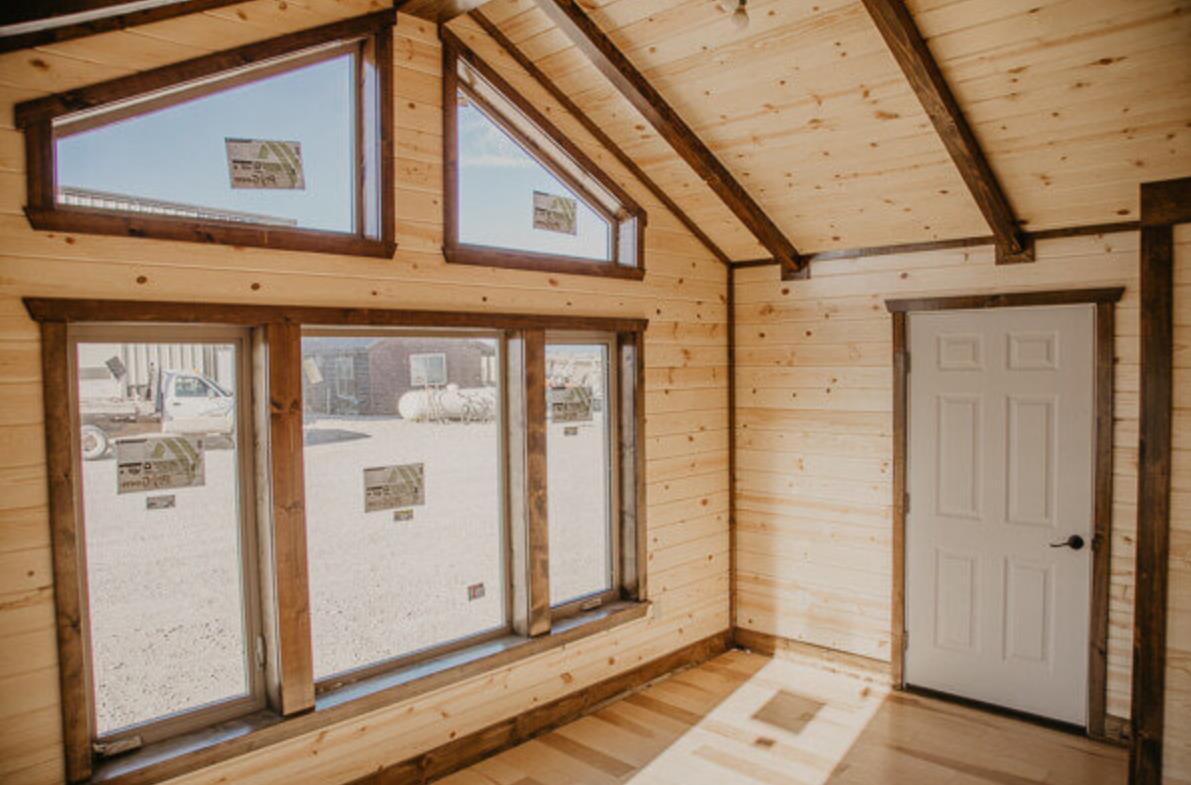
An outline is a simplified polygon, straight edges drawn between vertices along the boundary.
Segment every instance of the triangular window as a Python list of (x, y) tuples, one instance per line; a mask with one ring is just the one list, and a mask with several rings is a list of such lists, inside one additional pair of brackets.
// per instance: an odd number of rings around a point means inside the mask
[(28, 214), (36, 227), (391, 256), (393, 223), (383, 218), (392, 205), (380, 183), (391, 166), (383, 153), (381, 98), (389, 88), (391, 15), (382, 14), (307, 32), (193, 60), (22, 106), (29, 133), (48, 133), (53, 179), (32, 189)]
[(446, 257), (451, 262), (635, 277), (642, 275), (640, 252), (645, 215), (639, 206), (574, 144), (548, 122), (542, 114), (513, 91), (510, 85), (453, 37), (446, 36), (445, 133), (447, 149), (446, 182)]

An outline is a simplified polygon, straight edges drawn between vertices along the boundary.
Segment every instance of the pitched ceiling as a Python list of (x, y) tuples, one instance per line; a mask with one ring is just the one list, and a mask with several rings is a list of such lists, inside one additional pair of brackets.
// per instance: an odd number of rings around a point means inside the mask
[[(988, 227), (912, 90), (860, 0), (750, 0), (750, 26), (738, 31), (728, 19), (734, 0), (583, 0), (590, 15), (720, 159), (803, 252), (988, 235)], [(1191, 0), (908, 0), (907, 4), (980, 141), (1017, 215), (1031, 231), (1136, 219), (1139, 182), (1191, 174)], [(759, 258), (766, 254), (725, 206), (535, 5), (534, 0), (491, 0), (482, 11), (652, 176), (733, 259)]]

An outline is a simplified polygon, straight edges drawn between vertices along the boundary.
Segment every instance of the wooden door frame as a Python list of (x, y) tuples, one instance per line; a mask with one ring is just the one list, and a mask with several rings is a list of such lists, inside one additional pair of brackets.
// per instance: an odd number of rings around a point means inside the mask
[(1191, 177), (1143, 184), (1140, 188), (1141, 243), (1139, 259), (1140, 299), (1140, 393), (1135, 586), (1131, 707), (1132, 744), (1129, 781), (1134, 785), (1158, 785), (1162, 778), (1164, 727), (1170, 504), (1172, 461), (1174, 317), (1174, 225), (1191, 222)]
[(893, 535), (891, 677), (894, 688), (904, 689), (906, 516), (908, 435), (908, 314), (920, 312), (1082, 304), (1095, 305), (1094, 354), (1094, 415), (1095, 419), (1093, 505), (1094, 527), (1088, 661), (1088, 703), (1087, 734), (1094, 738), (1106, 738), (1106, 704), (1109, 573), (1111, 544), (1114, 333), (1114, 307), (1124, 293), (1124, 287), (987, 294), (885, 300), (885, 306), (892, 316), (893, 342)]

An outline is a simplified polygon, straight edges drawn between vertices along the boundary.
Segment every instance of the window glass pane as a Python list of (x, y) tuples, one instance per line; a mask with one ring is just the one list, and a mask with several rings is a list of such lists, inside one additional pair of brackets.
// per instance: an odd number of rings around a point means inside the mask
[[(347, 54), (127, 119), (56, 139), (58, 203), (71, 206), (204, 220), (257, 223), (353, 233), (355, 120), (354, 93), (351, 87), (354, 57)], [(241, 174), (256, 163), (269, 178), (256, 181), (261, 187), (249, 187), (243, 176), (233, 184), (229, 159), (234, 159)]]
[(608, 347), (604, 344), (548, 344), (546, 348), (547, 392), (548, 398), (547, 459), (550, 591), (552, 606), (611, 588), (613, 556), (612, 529)]
[[(386, 336), (364, 337), (305, 336), (302, 340), (307, 520), (315, 676), (320, 679), (505, 626), (505, 554), (498, 380), (486, 372), (495, 365), (500, 345), (494, 338)], [(431, 386), (412, 378), (414, 356), (439, 356), (443, 362), (445, 386)]]
[(520, 147), (508, 134), (461, 94), (458, 100), (459, 239), (462, 243), (608, 261), (611, 257), (609, 224), (547, 169)]
[(241, 510), (236, 398), (237, 350), (235, 344), (185, 343), (79, 343), (76, 356), (90, 637), (98, 734), (102, 736), (129, 726), (249, 693)]

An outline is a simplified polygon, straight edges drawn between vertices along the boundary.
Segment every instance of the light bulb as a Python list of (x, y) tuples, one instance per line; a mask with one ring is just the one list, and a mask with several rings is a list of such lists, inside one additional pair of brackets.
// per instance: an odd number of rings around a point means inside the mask
[(747, 11), (747, 0), (740, 0), (739, 4), (732, 14), (730, 18), (735, 28), (739, 30), (745, 29), (749, 23), (749, 17)]

